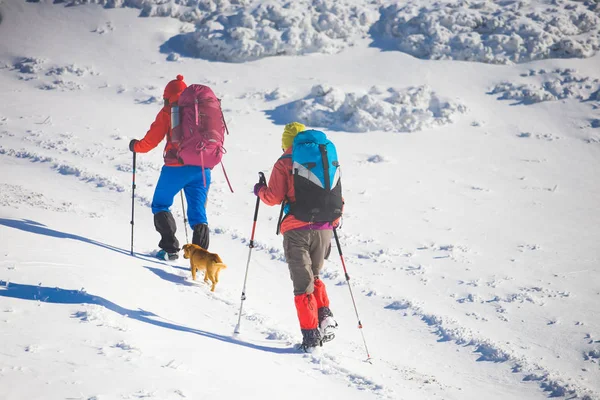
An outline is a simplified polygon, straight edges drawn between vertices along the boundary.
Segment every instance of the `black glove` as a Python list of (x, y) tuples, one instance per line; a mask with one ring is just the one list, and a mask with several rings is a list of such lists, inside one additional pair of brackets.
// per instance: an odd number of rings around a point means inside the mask
[(258, 194), (263, 187), (267, 187), (266, 186), (262, 181), (260, 182), (255, 184), (253, 191), (256, 196), (258, 196)]
[(253, 192), (257, 197), (259, 192), (262, 188), (267, 186), (266, 181), (266, 179), (263, 172), (259, 172), (259, 182), (254, 185)]
[(135, 152), (134, 147), (134, 145), (139, 141), (136, 139), (132, 139), (129, 144), (129, 149), (131, 152)]

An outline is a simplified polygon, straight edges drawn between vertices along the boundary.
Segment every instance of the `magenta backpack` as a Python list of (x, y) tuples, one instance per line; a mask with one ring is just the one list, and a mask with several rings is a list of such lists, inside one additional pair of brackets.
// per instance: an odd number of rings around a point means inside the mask
[(171, 155), (176, 157), (176, 162), (185, 165), (201, 166), (205, 168), (211, 169), (220, 163), (225, 150), (223, 146), (226, 127), (219, 100), (208, 86), (192, 84), (182, 92), (176, 106), (171, 107), (171, 142), (176, 150), (176, 154)]

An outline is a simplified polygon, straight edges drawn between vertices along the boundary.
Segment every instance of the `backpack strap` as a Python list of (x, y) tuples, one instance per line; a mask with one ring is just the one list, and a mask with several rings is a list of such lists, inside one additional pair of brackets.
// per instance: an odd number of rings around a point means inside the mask
[[(221, 111), (221, 114), (223, 122), (227, 135), (229, 135), (230, 134), (228, 128), (222, 109), (221, 104), (221, 99), (216, 99), (218, 100)], [(233, 193), (233, 190), (232, 191)]]
[[(292, 159), (292, 155), (290, 154), (285, 154), (281, 156), (278, 160), (278, 161), (284, 159)], [(293, 173), (293, 170), (290, 170), (290, 173)]]
[[(277, 225), (276, 235), (279, 235), (280, 231), (280, 228), (283, 221), (288, 215), (289, 214), (284, 215), (285, 208), (290, 204), (289, 200), (286, 195), (286, 197), (284, 200), (281, 204), (281, 208), (279, 217)], [(278, 160), (278, 161), (284, 159), (290, 159), (292, 158), (292, 154), (283, 154)]]
[(220, 164), (222, 165), (223, 172), (225, 176), (227, 182), (232, 193), (234, 193), (233, 189), (231, 185), (226, 172), (225, 169), (223, 162), (221, 160)]
[(279, 216), (277, 224), (276, 235), (279, 235), (280, 231), (281, 224), (283, 221), (284, 208), (286, 203), (285, 199), (281, 204), (281, 207)]

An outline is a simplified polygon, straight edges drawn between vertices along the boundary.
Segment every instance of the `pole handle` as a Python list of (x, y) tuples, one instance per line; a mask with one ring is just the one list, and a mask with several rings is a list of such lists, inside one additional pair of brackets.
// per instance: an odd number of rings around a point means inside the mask
[[(254, 224), (251, 237), (250, 246), (253, 247), (254, 232), (257, 219), (258, 215), (258, 211), (260, 202), (260, 197), (257, 196), (256, 201), (254, 216), (253, 220)], [(266, 186), (266, 179), (264, 173), (260, 172), (259, 173), (259, 183), (265, 184)]]

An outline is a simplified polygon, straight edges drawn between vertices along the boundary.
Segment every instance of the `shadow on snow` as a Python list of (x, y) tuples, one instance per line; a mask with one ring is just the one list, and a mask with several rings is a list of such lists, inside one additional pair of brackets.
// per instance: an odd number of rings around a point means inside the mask
[[(19, 220), (0, 218), (0, 224), (10, 228), (18, 229), (27, 232), (48, 236), (60, 239), (69, 239), (79, 241), (129, 256), (131, 256), (131, 251), (117, 247), (78, 235), (63, 232), (52, 229), (40, 223), (30, 220)], [(169, 265), (160, 261), (145, 258), (150, 256), (139, 253), (134, 253), (134, 257), (164, 265)]]
[(140, 309), (135, 310), (122, 307), (102, 297), (93, 295), (81, 290), (71, 290), (54, 287), (55, 288), (14, 283), (10, 283), (5, 287), (0, 287), (0, 297), (19, 299), (55, 304), (92, 304), (101, 306), (122, 316), (162, 328), (169, 329), (176, 331), (194, 334), (208, 338), (257, 350), (281, 354), (292, 353), (297, 353), (293, 348), (278, 348), (258, 345), (241, 341), (229, 336), (222, 335), (180, 325), (173, 323), (159, 320), (160, 317), (151, 312)]

